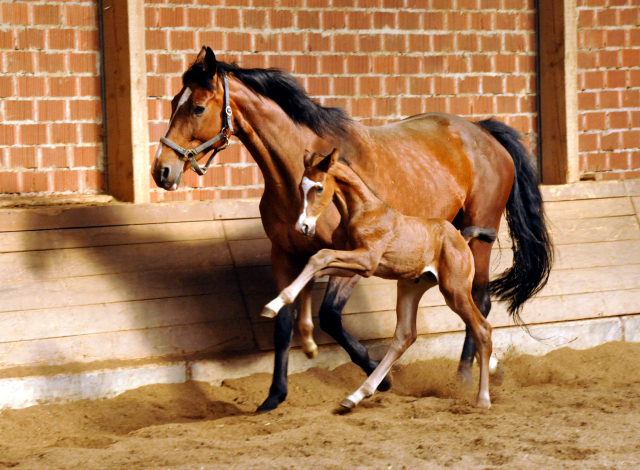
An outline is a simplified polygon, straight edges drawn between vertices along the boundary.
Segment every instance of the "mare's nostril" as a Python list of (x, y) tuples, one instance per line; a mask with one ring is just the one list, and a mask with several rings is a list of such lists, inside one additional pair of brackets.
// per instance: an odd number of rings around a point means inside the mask
[(162, 179), (165, 180), (169, 177), (170, 172), (170, 168), (168, 167), (164, 167), (162, 171)]

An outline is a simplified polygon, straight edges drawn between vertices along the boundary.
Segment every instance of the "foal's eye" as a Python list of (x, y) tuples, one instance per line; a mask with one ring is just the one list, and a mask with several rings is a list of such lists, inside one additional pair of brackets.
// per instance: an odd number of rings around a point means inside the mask
[(318, 194), (322, 194), (323, 193), (323, 189), (325, 189), (321, 186), (320, 186), (316, 187), (316, 189)]
[(195, 115), (199, 115), (203, 114), (206, 108), (202, 106), (196, 106), (193, 111)]

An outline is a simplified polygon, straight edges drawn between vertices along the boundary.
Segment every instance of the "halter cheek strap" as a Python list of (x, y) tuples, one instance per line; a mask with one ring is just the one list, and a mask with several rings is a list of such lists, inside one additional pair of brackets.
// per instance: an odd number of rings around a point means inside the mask
[[(234, 131), (232, 123), (232, 111), (230, 105), (228, 80), (226, 74), (222, 73), (223, 80), (224, 98), (224, 113), (222, 129), (218, 135), (193, 149), (186, 149), (174, 143), (165, 137), (160, 138), (160, 142), (168, 146), (190, 162), (194, 171), (201, 176), (205, 174), (213, 160), (219, 151), (226, 149), (229, 145), (229, 139)], [(215, 148), (204, 167), (200, 167), (195, 157), (204, 151), (205, 155), (217, 142), (224, 140), (223, 144)]]

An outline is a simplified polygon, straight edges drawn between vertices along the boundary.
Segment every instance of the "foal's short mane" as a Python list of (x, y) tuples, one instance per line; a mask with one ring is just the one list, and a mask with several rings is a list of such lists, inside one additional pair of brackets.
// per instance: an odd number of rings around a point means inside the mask
[[(320, 136), (338, 133), (346, 133), (351, 119), (343, 109), (335, 107), (324, 107), (311, 99), (298, 81), (291, 75), (279, 69), (245, 69), (235, 64), (229, 64), (217, 61), (217, 73), (220, 78), (223, 73), (232, 74), (254, 92), (272, 100), (280, 106), (283, 110), (295, 123), (306, 126)], [(213, 90), (213, 84), (204, 68), (203, 62), (196, 62), (183, 74), (183, 83), (194, 83), (209, 90)]]

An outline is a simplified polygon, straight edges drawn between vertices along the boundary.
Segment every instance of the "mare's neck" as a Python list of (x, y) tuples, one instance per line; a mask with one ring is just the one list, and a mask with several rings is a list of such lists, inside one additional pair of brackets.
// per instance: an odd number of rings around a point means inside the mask
[(386, 204), (377, 197), (367, 186), (359, 176), (348, 166), (337, 161), (329, 172), (335, 178), (338, 188), (334, 196), (334, 201), (341, 215), (343, 222), (346, 223), (353, 218), (365, 211), (379, 207)]

